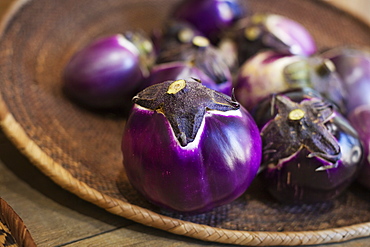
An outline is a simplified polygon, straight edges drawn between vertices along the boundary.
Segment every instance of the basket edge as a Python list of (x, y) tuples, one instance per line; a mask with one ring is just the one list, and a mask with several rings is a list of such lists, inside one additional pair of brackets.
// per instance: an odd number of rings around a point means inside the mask
[[(6, 224), (15, 240), (20, 246), (35, 247), (36, 247), (36, 245), (29, 231), (25, 225), (23, 221), (10, 205), (2, 198), (0, 196), (0, 220)], [(9, 212), (6, 215), (3, 213), (6, 209)]]
[(1, 38), (8, 25), (17, 12), (27, 3), (31, 1), (32, 0), (16, 0), (10, 4), (7, 10), (4, 15), (0, 17), (1, 22), (0, 23), (0, 38)]

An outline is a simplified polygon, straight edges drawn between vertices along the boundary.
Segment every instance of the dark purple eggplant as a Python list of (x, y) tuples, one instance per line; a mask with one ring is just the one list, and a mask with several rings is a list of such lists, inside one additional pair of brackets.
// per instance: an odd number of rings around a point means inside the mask
[(172, 62), (160, 64), (155, 65), (151, 70), (150, 75), (147, 79), (146, 85), (149, 86), (155, 84), (160, 83), (167, 80), (175, 80), (184, 78), (189, 79), (194, 79), (199, 81), (205, 86), (209, 88), (220, 92), (226, 94), (230, 96), (232, 91), (232, 85), (231, 80), (225, 83), (219, 84), (215, 83), (213, 79), (212, 79), (206, 74), (192, 63), (190, 62), (183, 62)]
[(246, 1), (240, 0), (184, 0), (173, 11), (172, 17), (176, 20), (188, 22), (201, 32), (205, 36), (210, 39), (213, 44), (217, 43), (224, 32), (229, 29), (239, 20), (245, 17), (249, 14), (249, 10)]
[(125, 127), (122, 142), (122, 149), (126, 173), (132, 185), (152, 203), (166, 209), (183, 213), (202, 213), (232, 201), (244, 193), (255, 177), (260, 165), (261, 155), (261, 140), (258, 129), (251, 115), (232, 98), (204, 86), (197, 81), (180, 79), (175, 81), (168, 81), (150, 86), (139, 93), (134, 98), (134, 107)]
[[(214, 82), (212, 83), (204, 82), (204, 85), (215, 85), (210, 87), (211, 88), (226, 94), (230, 96), (232, 89), (232, 76), (231, 71), (228, 65), (225, 61), (222, 53), (215, 47), (211, 44), (207, 38), (200, 36), (194, 36), (190, 43), (185, 43), (175, 46), (164, 48), (158, 56), (157, 59), (157, 64), (159, 64), (182, 61), (191, 67), (194, 67), (202, 71), (206, 76)], [(182, 78), (177, 77), (169, 78), (168, 76), (161, 81), (168, 80), (173, 80)], [(198, 77), (195, 74), (183, 78)]]
[(144, 36), (141, 32), (128, 32), (124, 35), (120, 34), (100, 38), (92, 42), (74, 54), (66, 66), (63, 72), (64, 88), (67, 94), (77, 102), (85, 106), (98, 109), (119, 108), (124, 107), (139, 90), (143, 89), (142, 83), (144, 78), (148, 75), (150, 66), (154, 63), (154, 56), (151, 41)]
[(174, 49), (179, 46), (186, 44), (192, 43), (193, 38), (197, 36), (203, 36), (201, 32), (194, 27), (189, 23), (182, 21), (170, 20), (163, 25), (165, 26), (152, 30), (152, 38), (157, 54), (160, 54), (163, 50)]
[(362, 165), (363, 150), (357, 133), (347, 120), (326, 100), (321, 97), (319, 93), (309, 88), (292, 90), (288, 92), (276, 94), (262, 102), (253, 113), (254, 118), (260, 129), (263, 145), (263, 154), (260, 177), (264, 185), (274, 198), (284, 203), (313, 203), (327, 201), (337, 197), (355, 180)]

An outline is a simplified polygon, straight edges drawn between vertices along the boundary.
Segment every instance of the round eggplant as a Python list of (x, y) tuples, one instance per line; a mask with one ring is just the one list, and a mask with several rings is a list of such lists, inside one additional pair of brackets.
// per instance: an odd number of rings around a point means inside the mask
[(122, 149), (126, 173), (132, 185), (152, 203), (166, 209), (178, 212), (191, 214), (205, 212), (232, 201), (244, 193), (255, 177), (260, 165), (261, 155), (261, 138), (257, 127), (251, 115), (232, 98), (204, 86), (196, 81), (179, 79), (175, 81), (168, 81), (150, 86), (139, 93), (134, 99), (135, 105), (125, 127), (122, 142)]
[(141, 84), (148, 72), (149, 60), (144, 59), (151, 57), (150, 49), (150, 41), (141, 39), (136, 35), (130, 32), (127, 36), (133, 41), (131, 41), (123, 35), (119, 34), (101, 38), (92, 42), (74, 55), (67, 64), (63, 72), (64, 80), (64, 87), (66, 94), (79, 103), (85, 106), (98, 109), (119, 108), (124, 107), (137, 92), (143, 89)]
[(272, 94), (282, 92), (286, 90), (297, 88), (310, 87), (321, 93), (324, 97), (332, 101), (341, 111), (345, 110), (343, 105), (345, 94), (340, 77), (336, 73), (333, 65), (330, 60), (319, 57), (307, 57), (285, 54), (270, 50), (266, 50), (258, 53), (249, 59), (241, 66), (235, 82), (235, 93), (238, 100), (246, 109), (251, 110), (259, 102)]
[(313, 55), (317, 50), (315, 40), (304, 26), (297, 22), (284, 16), (273, 14), (263, 14), (257, 13), (241, 20), (240, 20), (236, 26), (236, 32), (234, 32), (235, 40), (237, 42), (239, 50), (239, 63), (241, 64), (246, 60), (262, 50), (273, 50), (285, 54), (308, 56)]
[(240, 67), (235, 83), (235, 95), (238, 100), (246, 109), (251, 110), (259, 102), (271, 94), (287, 90), (289, 87), (284, 78), (283, 71), (286, 66), (290, 64), (301, 60), (300, 57), (291, 55), (285, 55), (271, 51), (265, 51), (257, 54), (248, 60)]
[(261, 108), (256, 110), (253, 115), (257, 124), (260, 128), (263, 145), (263, 155), (260, 174), (264, 184), (273, 197), (284, 203), (312, 203), (330, 200), (338, 196), (355, 180), (362, 165), (363, 150), (357, 133), (347, 120), (327, 101), (320, 97), (318, 93), (310, 89), (298, 89), (285, 93), (275, 94), (261, 104)]
[(198, 30), (189, 23), (183, 21), (169, 20), (162, 28), (154, 29), (152, 32), (152, 38), (155, 49), (159, 55), (163, 50), (173, 49), (184, 44), (188, 44), (192, 43), (193, 37), (200, 36), (204, 37), (199, 30)]
[(213, 79), (212, 79), (200, 69), (190, 62), (183, 62), (171, 62), (160, 64), (155, 65), (151, 70), (150, 75), (147, 79), (145, 84), (148, 86), (159, 83), (169, 80), (175, 80), (184, 78), (189, 79), (194, 79), (201, 82), (205, 86), (209, 88), (220, 92), (226, 94), (230, 96), (232, 91), (232, 84), (231, 80), (225, 82), (220, 84), (215, 83)]
[(363, 105), (370, 105), (370, 99), (369, 95), (370, 89), (370, 50), (365, 48), (343, 47), (337, 47), (324, 52), (321, 56), (331, 60), (335, 67), (336, 71), (342, 79), (343, 86), (345, 90), (345, 94), (344, 97), (346, 98), (345, 102), (346, 112), (349, 113), (358, 106)]
[[(209, 77), (214, 83), (216, 85), (211, 87), (211, 88), (226, 94), (230, 96), (232, 89), (232, 76), (230, 68), (224, 58), (223, 53), (211, 44), (207, 38), (200, 36), (195, 36), (190, 43), (186, 43), (179, 45), (170, 47), (162, 50), (157, 59), (157, 64), (182, 61), (188, 64), (192, 67), (196, 67)], [(163, 78), (166, 79), (178, 79), (176, 78)]]
[(176, 20), (184, 21), (189, 23), (199, 30), (203, 35), (210, 39), (213, 44), (216, 44), (224, 31), (230, 28), (239, 20), (248, 15), (248, 8), (245, 2), (247, 1), (235, 0), (187, 0), (181, 2), (174, 11), (172, 17)]

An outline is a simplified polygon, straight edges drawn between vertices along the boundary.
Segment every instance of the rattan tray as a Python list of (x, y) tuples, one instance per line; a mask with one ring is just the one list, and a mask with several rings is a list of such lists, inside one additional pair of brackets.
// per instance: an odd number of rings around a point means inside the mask
[[(258, 178), (244, 195), (232, 203), (215, 209), (209, 213), (191, 216), (178, 215), (165, 212), (147, 203), (130, 185), (124, 174), (120, 149), (121, 134), (126, 120), (109, 114), (104, 115), (91, 112), (78, 107), (65, 98), (61, 90), (61, 72), (72, 54), (95, 38), (131, 29), (140, 28), (148, 31), (161, 25), (170, 9), (179, 1), (161, 0), (28, 0), (21, 0), (16, 2), (1, 25), (0, 54), (0, 123), (5, 134), (41, 171), (66, 190), (115, 214), (137, 222), (173, 233), (208, 241), (241, 245), (304, 245), (337, 242), (370, 235), (370, 192), (355, 184), (344, 194), (334, 201), (310, 205), (292, 206), (279, 204), (269, 197), (258, 185)], [(349, 14), (321, 1), (313, 0), (250, 0), (250, 6), (255, 11), (282, 14), (298, 21), (307, 27), (317, 41), (320, 50), (347, 44), (362, 46), (369, 44), (370, 38), (369, 26)]]
[(20, 217), (4, 199), (0, 198), (0, 246), (7, 247), (15, 247), (19, 246), (30, 247), (37, 247), (32, 237), (27, 228)]

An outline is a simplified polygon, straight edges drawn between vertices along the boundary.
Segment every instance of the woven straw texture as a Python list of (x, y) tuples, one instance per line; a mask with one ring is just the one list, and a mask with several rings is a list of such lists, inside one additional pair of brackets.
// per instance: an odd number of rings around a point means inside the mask
[[(312, 205), (292, 206), (278, 204), (258, 186), (258, 179), (245, 194), (234, 202), (202, 215), (186, 216), (165, 212), (147, 203), (130, 185), (123, 171), (120, 143), (125, 119), (111, 114), (98, 114), (80, 108), (64, 97), (61, 88), (61, 73), (66, 63), (75, 52), (96, 38), (130, 29), (141, 28), (148, 31), (163, 24), (170, 10), (178, 1), (160, 0), (52, 0), (22, 0), (16, 4), (0, 27), (2, 31), (0, 42), (0, 123), (5, 134), (38, 168), (63, 188), (113, 213), (140, 223), (174, 233), (208, 241), (242, 245), (304, 245), (337, 242), (370, 235), (370, 193), (356, 184), (336, 200)], [(250, 0), (250, 6), (255, 11), (282, 14), (300, 22), (312, 33), (320, 49), (349, 44), (356, 45), (368, 45), (370, 40), (369, 27), (354, 17), (323, 2), (314, 0)]]
[(0, 198), (0, 246), (7, 247), (25, 246), (26, 247), (37, 247), (33, 239), (28, 230), (21, 219), (12, 208), (8, 205), (6, 201)]

